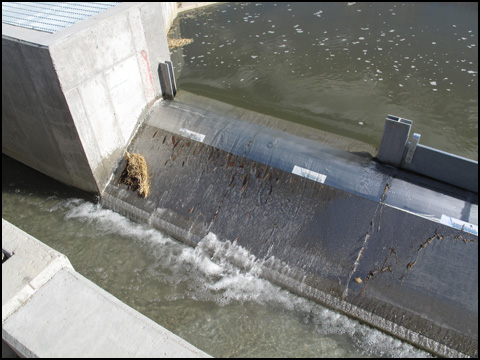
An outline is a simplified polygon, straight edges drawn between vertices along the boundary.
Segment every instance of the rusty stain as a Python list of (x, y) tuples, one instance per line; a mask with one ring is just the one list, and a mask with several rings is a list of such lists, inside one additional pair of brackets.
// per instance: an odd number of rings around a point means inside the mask
[(234, 181), (234, 180), (236, 173), (236, 172), (232, 175), (231, 182), (230, 180), (229, 186), (231, 186)]
[(186, 144), (187, 147), (189, 147), (191, 143), (190, 142), (189, 140)]
[(380, 209), (379, 220), (377, 231), (380, 232), (381, 226), (381, 219), (384, 206), (383, 202)]
[(219, 210), (217, 210), (214, 215), (213, 220), (212, 218), (212, 223), (216, 221), (216, 218), (218, 214)]
[(172, 144), (175, 145), (176, 141), (175, 136), (172, 136)]
[(245, 175), (244, 178), (242, 187), (242, 191), (244, 190), (248, 180), (248, 175)]
[(157, 130), (152, 137), (153, 138), (157, 135), (158, 131), (159, 130)]
[(382, 201), (384, 200), (383, 198), (385, 197), (387, 192), (389, 189), (390, 188), (389, 183), (386, 183), (386, 185), (384, 189), (384, 191), (382, 197)]

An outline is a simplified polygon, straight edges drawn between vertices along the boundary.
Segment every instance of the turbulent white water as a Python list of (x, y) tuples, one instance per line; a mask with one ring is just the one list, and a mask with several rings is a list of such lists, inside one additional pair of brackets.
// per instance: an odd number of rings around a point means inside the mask
[(246, 250), (229, 241), (220, 241), (212, 234), (207, 235), (195, 249), (169, 237), (147, 224), (138, 224), (81, 196), (78, 192), (2, 155), (2, 217), (68, 257), (76, 270), (124, 302), (209, 354), (218, 357), (422, 357), (431, 355), (408, 344), (308, 300), (282, 289), (259, 277), (262, 260), (257, 259)]
[(50, 208), (51, 212), (62, 211), (66, 221), (75, 222), (80, 228), (79, 236), (94, 236), (93, 242), (109, 242), (105, 250), (116, 254), (123, 253), (120, 270), (117, 259), (107, 257), (101, 266), (95, 268), (94, 273), (105, 288), (150, 317), (214, 356), (359, 356), (422, 357), (428, 354), (392, 337), (315, 303), (292, 294), (259, 277), (261, 262), (246, 250), (228, 241), (220, 242), (214, 234), (208, 234), (196, 248), (189, 247), (172, 239), (147, 225), (137, 224), (118, 214), (101, 206), (78, 199), (62, 200)]

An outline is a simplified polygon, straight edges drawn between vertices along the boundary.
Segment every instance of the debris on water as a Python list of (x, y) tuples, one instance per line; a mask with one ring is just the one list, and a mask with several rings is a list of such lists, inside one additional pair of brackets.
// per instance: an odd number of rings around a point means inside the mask
[(169, 49), (173, 49), (187, 45), (193, 42), (193, 38), (189, 38), (171, 39), (169, 37), (168, 41), (168, 45)]
[(136, 191), (145, 198), (148, 196), (150, 189), (150, 181), (148, 172), (148, 168), (145, 160), (143, 156), (139, 154), (135, 153), (131, 153), (127, 152), (126, 157), (127, 164), (120, 178), (119, 183), (123, 183), (127, 185), (131, 190)]

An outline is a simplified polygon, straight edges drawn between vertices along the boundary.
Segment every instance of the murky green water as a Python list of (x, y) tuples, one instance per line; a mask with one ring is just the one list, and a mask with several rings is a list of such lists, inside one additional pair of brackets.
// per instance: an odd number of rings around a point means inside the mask
[(478, 3), (396, 3), (296, 2), (291, 3), (232, 3), (220, 4), (184, 13), (172, 27), (172, 37), (194, 38), (194, 43), (172, 51), (172, 61), (176, 72), (178, 88), (235, 105), (359, 140), (378, 148), (380, 143), (386, 114), (391, 114), (413, 120), (413, 131), (422, 135), (420, 143), (478, 161)]
[[(174, 240), (149, 226), (135, 223), (120, 215), (104, 208), (75, 189), (67, 187), (7, 157), (2, 154), (2, 217), (53, 248), (67, 255), (76, 270), (129, 305), (209, 354), (218, 357), (421, 357), (430, 355), (407, 344), (310, 301), (292, 294), (257, 277), (259, 262), (243, 249), (222, 244), (212, 237), (206, 238), (194, 249)], [(251, 264), (251, 271), (246, 271), (231, 265), (229, 261), (233, 256)]]

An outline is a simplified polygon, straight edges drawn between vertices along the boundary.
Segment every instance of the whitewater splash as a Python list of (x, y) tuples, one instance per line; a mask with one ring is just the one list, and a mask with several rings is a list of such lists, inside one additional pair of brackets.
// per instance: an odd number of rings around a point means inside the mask
[[(188, 301), (189, 306), (201, 308), (207, 306), (210, 312), (176, 329), (180, 336), (197, 338), (208, 338), (218, 343), (228, 343), (229, 347), (217, 344), (222, 354), (211, 351), (216, 356), (263, 356), (280, 355), (297, 346), (292, 344), (292, 338), (305, 343), (301, 345), (304, 356), (350, 356), (354, 354), (366, 356), (409, 357), (422, 357), (430, 355), (408, 344), (311, 301), (288, 292), (260, 277), (263, 261), (258, 259), (233, 241), (221, 241), (212, 233), (208, 233), (194, 249), (167, 236), (147, 225), (135, 223), (125, 217), (103, 207), (80, 199), (68, 199), (57, 204), (49, 211), (63, 211), (65, 220), (79, 222), (86, 231), (93, 228), (99, 242), (106, 237), (117, 238), (117, 242), (130, 241), (130, 251), (146, 251), (151, 259), (145, 269), (141, 269), (139, 264), (122, 264), (124, 274), (118, 275), (118, 267), (107, 263), (94, 269), (106, 286), (122, 278), (127, 284), (116, 284), (123, 289), (126, 287), (124, 302), (134, 304), (146, 302), (140, 298), (149, 293), (149, 306), (143, 310), (155, 312), (155, 308), (176, 307), (175, 303)], [(242, 340), (252, 338), (265, 343), (269, 353), (261, 353), (261, 344), (257, 345), (257, 352), (252, 353), (251, 344), (247, 342), (241, 346)], [(223, 338), (227, 332), (224, 327), (231, 328), (233, 334), (228, 341)], [(213, 346), (206, 340), (200, 340), (203, 348)], [(260, 311), (262, 315), (254, 319), (248, 314), (255, 314)], [(159, 291), (164, 285), (168, 290)], [(242, 310), (242, 315), (233, 315)]]

